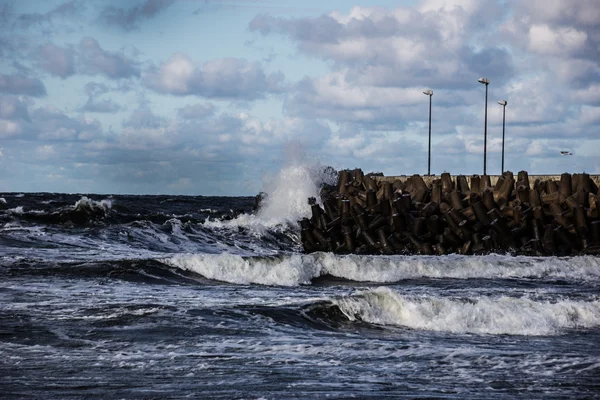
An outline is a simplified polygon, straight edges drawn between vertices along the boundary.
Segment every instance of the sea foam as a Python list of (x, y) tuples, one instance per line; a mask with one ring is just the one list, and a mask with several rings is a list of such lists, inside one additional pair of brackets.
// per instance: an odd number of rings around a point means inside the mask
[(587, 281), (600, 282), (600, 259), (589, 256), (567, 258), (549, 257), (544, 258), (518, 257), (498, 255), (474, 256), (384, 256), (336, 255), (329, 253), (314, 253), (271, 256), (248, 257), (228, 254), (183, 254), (161, 260), (166, 264), (195, 272), (207, 278), (233, 283), (293, 286), (307, 284), (313, 279), (326, 274), (353, 281), (389, 283), (418, 278), (450, 278), (461, 279), (480, 278), (487, 279), (532, 278), (557, 279), (576, 282)]
[(292, 161), (274, 176), (265, 179), (264, 191), (267, 195), (264, 199), (259, 210), (254, 214), (241, 214), (235, 219), (224, 221), (207, 219), (204, 225), (209, 228), (218, 229), (237, 229), (241, 227), (246, 228), (257, 234), (262, 234), (267, 230), (298, 230), (297, 221), (302, 218), (310, 216), (310, 207), (308, 203), (308, 197), (319, 198), (319, 188), (324, 183), (331, 183), (334, 177), (321, 166), (308, 164), (301, 161)]
[(100, 209), (106, 212), (112, 208), (112, 200), (108, 199), (104, 199), (100, 201), (97, 201), (90, 199), (86, 196), (83, 196), (75, 203), (74, 208), (75, 210), (88, 209), (94, 210), (95, 209)]
[(252, 284), (294, 286), (302, 284), (309, 284), (311, 280), (320, 273), (318, 265), (305, 262), (302, 255), (288, 257), (284, 256), (264, 257), (245, 257), (229, 254), (223, 254), (215, 255), (203, 254), (201, 255), (179, 255), (162, 261), (166, 264), (197, 273), (209, 279), (238, 284)]
[(524, 297), (517, 298), (508, 296), (492, 297), (483, 296), (464, 299), (428, 296), (404, 296), (388, 288), (382, 287), (339, 298), (333, 301), (349, 319), (362, 321), (374, 324), (400, 326), (412, 329), (460, 333), (525, 335), (549, 335), (561, 333), (568, 329), (600, 327), (600, 301), (579, 301), (560, 299), (555, 302), (534, 300)]
[(19, 207), (12, 208), (7, 210), (10, 214), (22, 215), (24, 212), (23, 206), (17, 206)]

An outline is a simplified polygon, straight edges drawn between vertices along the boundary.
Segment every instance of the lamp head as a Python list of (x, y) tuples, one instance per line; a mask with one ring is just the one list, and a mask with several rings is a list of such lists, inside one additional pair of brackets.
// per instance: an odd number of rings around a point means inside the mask
[(433, 91), (431, 90), (427, 90), (423, 91), (424, 94), (430, 96), (434, 95), (433, 94)]
[(479, 82), (483, 84), (488, 85), (490, 83), (489, 79), (485, 78), (479, 78), (478, 81)]
[(505, 106), (507, 105), (507, 101), (505, 100), (501, 100), (497, 102), (499, 103), (497, 104), (503, 105), (501, 106)]

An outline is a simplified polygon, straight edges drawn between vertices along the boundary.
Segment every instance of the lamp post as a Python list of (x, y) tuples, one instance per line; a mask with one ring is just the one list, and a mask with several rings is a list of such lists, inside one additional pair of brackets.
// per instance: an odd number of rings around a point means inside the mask
[(485, 84), (486, 89), (485, 106), (484, 128), (484, 160), (483, 175), (486, 175), (486, 164), (487, 142), (487, 104), (488, 90), (488, 86), (490, 82), (489, 79), (485, 78), (479, 78), (478, 81), (480, 83)]
[(497, 103), (503, 106), (503, 120), (502, 141), (502, 163), (501, 167), (502, 169), (501, 174), (505, 173), (504, 172), (504, 160), (505, 130), (505, 113), (507, 102), (506, 100), (502, 100)]
[(428, 170), (427, 175), (430, 176), (431, 151), (431, 119), (432, 103), (432, 99), (433, 91), (431, 90), (426, 90), (422, 92), (424, 93), (424, 94), (429, 96), (430, 101), (429, 104), (429, 129), (428, 160)]

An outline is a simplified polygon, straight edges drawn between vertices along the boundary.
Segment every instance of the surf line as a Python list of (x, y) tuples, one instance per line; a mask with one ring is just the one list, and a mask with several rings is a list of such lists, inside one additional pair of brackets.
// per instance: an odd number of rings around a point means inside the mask
[(336, 185), (324, 185), (320, 192), (320, 198), (310, 197), (311, 217), (299, 220), (304, 252), (327, 251), (342, 254), (420, 254), (425, 255), (506, 253), (516, 255), (549, 256), (600, 255), (600, 233), (598, 177), (584, 173), (574, 174), (564, 173), (559, 176), (539, 176), (531, 186), (527, 171), (520, 171), (516, 177), (509, 171), (500, 176), (478, 175), (454, 177), (447, 173), (436, 176), (385, 177), (381, 174), (364, 174), (361, 169), (339, 171)]

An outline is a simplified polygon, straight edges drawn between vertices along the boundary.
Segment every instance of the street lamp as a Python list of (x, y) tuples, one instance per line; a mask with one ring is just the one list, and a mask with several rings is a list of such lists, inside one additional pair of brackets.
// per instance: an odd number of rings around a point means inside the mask
[(486, 175), (486, 163), (487, 141), (487, 104), (488, 90), (488, 86), (490, 82), (489, 79), (485, 78), (479, 78), (478, 81), (480, 83), (485, 84), (486, 88), (485, 107), (484, 131), (484, 162), (483, 175)]
[(503, 106), (503, 122), (502, 141), (502, 164), (501, 168), (502, 168), (501, 174), (505, 173), (504, 172), (504, 154), (505, 134), (505, 113), (507, 102), (506, 100), (502, 100), (497, 103)]
[(422, 92), (424, 93), (424, 94), (429, 96), (430, 101), (429, 104), (429, 135), (428, 156), (428, 171), (427, 175), (430, 176), (431, 151), (431, 119), (432, 103), (432, 99), (433, 91), (431, 90), (426, 90)]

